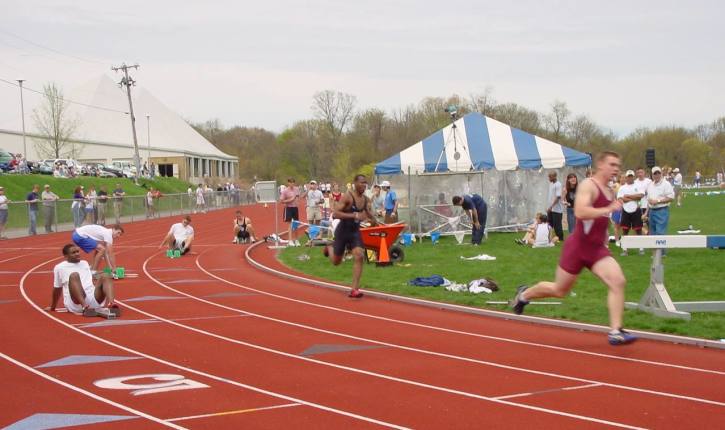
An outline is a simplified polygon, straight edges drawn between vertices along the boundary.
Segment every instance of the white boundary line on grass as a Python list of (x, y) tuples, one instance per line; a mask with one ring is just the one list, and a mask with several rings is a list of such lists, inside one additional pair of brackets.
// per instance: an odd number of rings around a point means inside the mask
[[(36, 269), (54, 260), (50, 259), (33, 267), (24, 274), (20, 281), (19, 286), (21, 294), (28, 304), (41, 314), (62, 325), (76, 332), (105, 344), (168, 366), (220, 382), (225, 383), (256, 392), (297, 403), (314, 408), (360, 420), (386, 427), (403, 430), (408, 428), (394, 424), (315, 403), (263, 389), (202, 371), (180, 365), (146, 353), (127, 347), (92, 334), (75, 327), (71, 324), (54, 317), (50, 313), (45, 311), (32, 301), (25, 291), (25, 279)], [(126, 307), (133, 308), (126, 305)]]

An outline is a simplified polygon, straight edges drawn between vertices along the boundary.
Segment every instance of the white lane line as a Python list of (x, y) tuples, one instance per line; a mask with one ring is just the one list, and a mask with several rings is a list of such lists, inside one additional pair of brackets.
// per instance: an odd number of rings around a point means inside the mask
[[(347, 334), (319, 328), (270, 317), (206, 300), (167, 286), (147, 272), (144, 263), (144, 271), (149, 279), (166, 289), (200, 302), (231, 311), (244, 313), (258, 318), (317, 332), (343, 337), (356, 340), (403, 350), (446, 358), (511, 370), (585, 383), (590, 384), (600, 384), (609, 387), (667, 397), (722, 406), (725, 406), (725, 402), (720, 402), (712, 400), (642, 388), (617, 384), (577, 377), (507, 365), (499, 363), (411, 347)], [(152, 315), (142, 311), (138, 310), (141, 314)], [(246, 288), (251, 290), (258, 291), (251, 288)]]
[[(28, 304), (41, 314), (58, 323), (76, 332), (110, 346), (168, 366), (210, 379), (274, 397), (308, 406), (328, 412), (341, 415), (382, 426), (402, 430), (406, 430), (409, 428), (380, 420), (327, 406), (271, 391), (191, 368), (183, 366), (143, 352), (126, 347), (75, 327), (71, 324), (56, 318), (41, 308), (30, 299), (25, 290), (25, 281), (30, 274), (36, 269), (57, 259), (53, 258), (37, 265), (30, 269), (21, 279), (19, 285), (19, 289), (21, 294)], [(173, 324), (179, 323), (169, 322)]]
[(509, 395), (494, 397), (497, 399), (508, 399), (528, 396), (535, 395), (565, 391), (577, 390), (582, 389), (602, 386), (602, 384), (588, 384), (576, 386), (562, 388), (556, 389), (545, 390), (533, 392), (518, 393)]
[(172, 422), (195, 419), (214, 417), (230, 415), (261, 411), (278, 409), (291, 407), (302, 406), (298, 403), (289, 403), (280, 405), (265, 407), (248, 409), (244, 409), (214, 413), (200, 415), (188, 416), (168, 419), (166, 420)]
[(79, 387), (73, 385), (44, 373), (1, 352), (0, 353), (0, 357), (18, 366), (47, 380), (62, 386), (73, 391), (80, 393), (86, 396), (136, 415), (166, 426), (172, 428), (182, 430), (187, 428), (168, 422), (172, 420), (165, 420), (148, 414), (124, 405), (105, 398)]
[[(312, 358), (289, 353), (258, 345), (199, 329), (166, 319), (158, 315), (147, 312), (126, 304), (125, 306), (141, 314), (199, 334), (285, 357), (308, 362), (373, 377), (457, 395), (504, 404), (521, 408), (535, 410), (540, 412), (610, 425), (625, 428), (639, 428), (625, 424), (544, 408), (501, 400), (497, 400), (491, 397), (449, 388), (424, 383), (356, 368), (323, 361)], [(144, 263), (143, 268), (145, 273), (151, 280), (164, 288), (176, 291), (178, 293), (209, 304), (238, 312), (242, 311), (197, 298), (165, 286), (146, 271), (146, 266), (152, 255)], [(406, 349), (415, 349), (373, 341), (375, 343)], [(600, 383), (596, 381), (581, 380), (577, 378), (560, 377), (590, 383)], [(475, 362), (475, 360), (458, 357), (462, 360)], [(537, 373), (536, 371), (524, 370), (530, 373)], [(297, 325), (280, 320), (276, 320), (284, 323)], [(253, 316), (257, 316), (250, 312), (244, 312)], [(335, 334), (333, 331), (328, 333)]]
[[(208, 275), (227, 284), (243, 289), (256, 292), (265, 295), (289, 301), (338, 312), (405, 325), (456, 334), (523, 345), (543, 348), (592, 356), (603, 358), (678, 369), (699, 372), (715, 374), (725, 376), (725, 372), (714, 370), (641, 359), (594, 352), (539, 343), (487, 335), (408, 321), (359, 312), (292, 298), (279, 295), (251, 287), (222, 278), (211, 273), (202, 267), (197, 260), (197, 267)], [(272, 271), (279, 272), (274, 269), (268, 268)]]

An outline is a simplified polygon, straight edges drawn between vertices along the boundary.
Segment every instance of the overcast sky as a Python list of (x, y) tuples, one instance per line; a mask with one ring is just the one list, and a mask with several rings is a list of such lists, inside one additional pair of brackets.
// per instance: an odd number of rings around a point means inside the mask
[[(360, 108), (376, 107), (391, 111), (430, 96), (469, 95), (492, 87), (494, 99), (546, 111), (555, 99), (565, 101), (574, 113), (588, 114), (594, 121), (622, 136), (641, 126), (677, 125), (692, 126), (725, 116), (725, 1), (714, 1), (442, 1), (417, 0), (405, 1), (225, 1), (185, 2), (161, 0), (87, 1), (2, 0), (0, 19), (0, 79), (26, 78), (28, 87), (41, 89), (44, 83), (55, 80), (68, 94), (73, 88), (104, 73), (115, 77), (109, 66), (137, 62), (142, 66), (133, 76), (139, 84), (185, 118), (198, 122), (218, 117), (224, 125), (259, 126), (278, 132), (297, 121), (311, 117), (312, 96), (317, 90), (332, 89), (357, 95)], [(0, 125), (19, 116), (18, 89), (0, 81)], [(31, 107), (38, 97), (27, 93), (26, 101)]]

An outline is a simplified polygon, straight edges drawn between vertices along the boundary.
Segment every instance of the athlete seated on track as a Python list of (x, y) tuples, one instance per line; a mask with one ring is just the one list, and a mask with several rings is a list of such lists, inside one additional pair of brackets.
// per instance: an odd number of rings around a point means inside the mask
[(124, 229), (120, 224), (116, 224), (109, 229), (100, 225), (90, 224), (76, 228), (72, 234), (72, 242), (87, 253), (93, 253), (91, 268), (93, 274), (96, 271), (101, 259), (105, 257), (107, 263), (112, 273), (116, 273), (115, 255), (113, 248), (113, 240), (124, 233)]
[(370, 207), (370, 201), (364, 193), (367, 187), (366, 175), (358, 174), (354, 179), (353, 189), (343, 194), (340, 200), (334, 204), (333, 217), (340, 220), (335, 230), (332, 248), (332, 253), (330, 253), (330, 246), (324, 246), (323, 252), (335, 266), (342, 262), (346, 249), (351, 250), (354, 260), (352, 282), (352, 289), (348, 296), (354, 298), (360, 298), (364, 295), (359, 290), (359, 283), (363, 267), (364, 247), (360, 232), (360, 222), (368, 219), (372, 226), (378, 224)]
[(63, 247), (62, 251), (66, 261), (57, 264), (54, 268), (54, 279), (52, 301), (48, 311), (55, 311), (59, 299), (62, 291), (64, 305), (67, 310), (75, 314), (82, 314), (88, 309), (97, 309), (103, 307), (114, 307), (114, 296), (113, 281), (109, 273), (101, 273), (93, 277), (88, 262), (80, 258), (80, 248), (73, 244), (68, 244)]
[(165, 237), (159, 246), (159, 248), (167, 247), (170, 250), (180, 250), (182, 255), (186, 254), (190, 251), (192, 243), (194, 239), (194, 229), (190, 226), (191, 220), (191, 216), (187, 215), (182, 218), (182, 222), (173, 224)]
[(235, 213), (235, 217), (233, 222), (234, 230), (234, 236), (233, 243), (254, 243), (256, 240), (252, 224), (251, 219), (243, 215), (241, 211), (237, 210)]

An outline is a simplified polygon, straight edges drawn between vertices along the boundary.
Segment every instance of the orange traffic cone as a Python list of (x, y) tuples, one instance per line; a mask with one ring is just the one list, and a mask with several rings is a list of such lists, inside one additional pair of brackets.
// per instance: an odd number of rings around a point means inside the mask
[(387, 242), (384, 236), (380, 240), (380, 249), (378, 253), (378, 261), (376, 262), (376, 266), (388, 266), (393, 264), (390, 260)]

